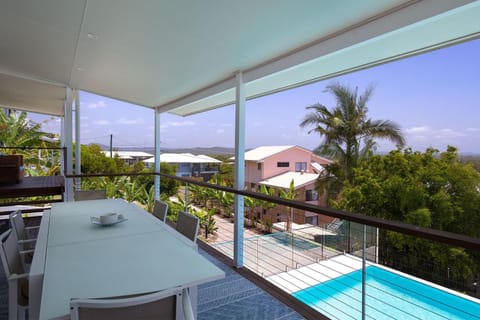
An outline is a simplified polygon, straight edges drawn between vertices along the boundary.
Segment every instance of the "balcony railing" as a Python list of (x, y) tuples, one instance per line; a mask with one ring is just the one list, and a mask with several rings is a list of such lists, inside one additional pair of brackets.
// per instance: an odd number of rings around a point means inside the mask
[[(244, 230), (243, 258), (245, 270), (256, 275), (256, 283), (260, 283), (274, 291), (306, 318), (315, 319), (326, 317), (334, 319), (344, 319), (365, 317), (382, 318), (418, 318), (435, 316), (442, 319), (456, 312), (462, 317), (475, 319), (480, 313), (478, 278), (480, 266), (472, 267), (471, 259), (480, 259), (480, 239), (373, 217), (321, 207), (311, 204), (268, 196), (259, 193), (241, 190), (159, 173), (162, 179), (173, 179), (185, 184), (186, 206), (193, 195), (188, 190), (191, 185), (252, 198), (335, 218), (332, 222), (326, 225), (295, 228), (290, 232), (275, 230), (272, 225), (261, 224), (254, 219), (245, 219), (248, 226)], [(216, 214), (215, 219), (219, 231), (207, 237), (203, 231), (201, 237), (202, 243), (232, 262), (235, 249), (232, 218), (226, 218)], [(398, 239), (408, 247), (393, 252), (386, 250)], [(438, 264), (431, 258), (441, 256), (448, 260)], [(97, 177), (103, 175), (73, 175), (67, 177)], [(298, 301), (304, 302), (306, 307), (298, 307)], [(218, 202), (211, 200), (209, 205), (218, 206)], [(312, 315), (312, 310), (319, 312)]]
[[(0, 207), (4, 206), (19, 205), (33, 205), (50, 204), (48, 203), (63, 201), (64, 185), (64, 181), (61, 170), (61, 161), (65, 161), (65, 148), (53, 147), (0, 147), (0, 152), (9, 155), (18, 155), (23, 156), (23, 164), (20, 168), (3, 168), (2, 175), (7, 169), (11, 177), (11, 170), (18, 170), (18, 179), (15, 181), (4, 181), (4, 178), (0, 184)], [(32, 208), (23, 210), (27, 211), (36, 211)], [(40, 206), (39, 210), (43, 210)]]

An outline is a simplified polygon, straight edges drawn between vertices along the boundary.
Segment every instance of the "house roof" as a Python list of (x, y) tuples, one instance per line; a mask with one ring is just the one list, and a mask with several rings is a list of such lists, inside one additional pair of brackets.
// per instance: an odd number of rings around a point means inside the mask
[[(128, 159), (142, 157), (151, 157), (154, 155), (149, 153), (138, 151), (113, 151), (113, 155), (123, 159)], [(110, 156), (110, 151), (102, 151), (105, 155)]]
[[(173, 163), (221, 163), (221, 161), (211, 157), (204, 155), (194, 155), (190, 153), (184, 153), (180, 154), (172, 153), (162, 153), (160, 156), (160, 162)], [(154, 157), (144, 160), (144, 162), (151, 163), (155, 163), (155, 158)]]
[(294, 181), (294, 189), (297, 189), (306, 185), (313, 183), (318, 179), (319, 175), (311, 173), (291, 172), (285, 172), (285, 173), (263, 180), (258, 183), (261, 184), (279, 188), (288, 189), (292, 180)]
[[(261, 161), (273, 155), (295, 147), (292, 145), (288, 146), (263, 146), (247, 151), (244, 156), (246, 162), (247, 161)], [(234, 160), (234, 157), (230, 158)]]
[(382, 0), (302, 1), (301, 7), (296, 1), (256, 0), (230, 1), (166, 1), (64, 0), (45, 1), (26, 0), (22, 1), (3, 1), (0, 13), (0, 105), (47, 114), (62, 115), (64, 102), (69, 99), (66, 88), (81, 90), (179, 115), (187, 115), (231, 104), (235, 101), (236, 73), (241, 70), (247, 99), (260, 96), (453, 44), (479, 36), (480, 2), (471, 0), (442, 1)]
[(325, 170), (325, 168), (320, 164), (316, 162), (311, 162), (311, 164), (315, 171), (320, 174), (324, 172)]

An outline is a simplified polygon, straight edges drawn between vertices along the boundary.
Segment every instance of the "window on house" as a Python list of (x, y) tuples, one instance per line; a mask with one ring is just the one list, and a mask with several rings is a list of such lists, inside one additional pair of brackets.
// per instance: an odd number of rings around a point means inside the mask
[(305, 162), (296, 162), (295, 165), (295, 171), (298, 172), (302, 172), (300, 171), (306, 172), (307, 170), (307, 163)]
[(316, 216), (310, 216), (312, 217), (307, 217), (305, 218), (305, 222), (308, 224), (314, 225), (318, 225), (318, 217)]
[(257, 169), (260, 170), (262, 169), (262, 164), (261, 163), (257, 163)]
[(277, 162), (277, 167), (289, 167), (289, 162)]
[(251, 183), (250, 186), (251, 190), (254, 191), (256, 190), (256, 184), (255, 183)]
[(318, 200), (318, 192), (314, 190), (306, 190), (306, 192), (305, 197), (306, 201), (314, 201)]

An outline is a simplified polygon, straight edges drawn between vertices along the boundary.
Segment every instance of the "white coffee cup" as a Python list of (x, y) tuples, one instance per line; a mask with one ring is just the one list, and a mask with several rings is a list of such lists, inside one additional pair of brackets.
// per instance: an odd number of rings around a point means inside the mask
[(109, 213), (107, 214), (101, 215), (99, 219), (101, 224), (108, 224), (116, 222), (118, 219), (118, 214), (116, 213)]

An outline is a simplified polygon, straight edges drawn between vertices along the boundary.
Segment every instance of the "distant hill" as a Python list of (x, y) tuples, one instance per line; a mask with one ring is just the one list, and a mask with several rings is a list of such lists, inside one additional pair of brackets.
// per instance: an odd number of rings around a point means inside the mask
[[(193, 148), (161, 148), (161, 153), (190, 153), (198, 155), (198, 154), (211, 155), (234, 155), (234, 148), (218, 147), (197, 147)], [(114, 147), (114, 150), (123, 151), (141, 151), (153, 154), (155, 152), (154, 148), (136, 147)], [(109, 150), (109, 147), (104, 145), (100, 145), (103, 150)]]
[(194, 154), (215, 155), (234, 155), (235, 151), (234, 152), (235, 148), (215, 147), (197, 147), (195, 148), (183, 148), (173, 149), (165, 148), (161, 148), (161, 151), (167, 153), (190, 153)]

